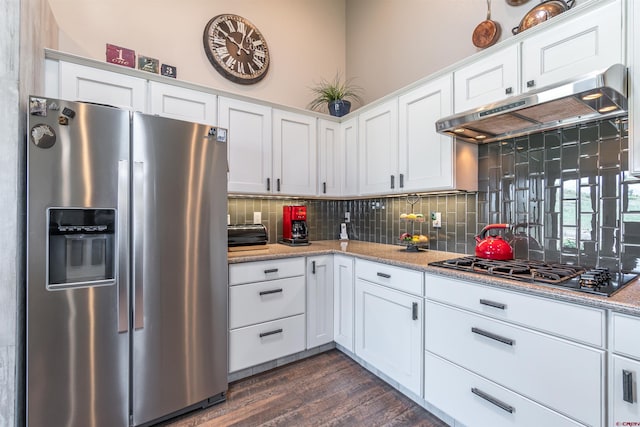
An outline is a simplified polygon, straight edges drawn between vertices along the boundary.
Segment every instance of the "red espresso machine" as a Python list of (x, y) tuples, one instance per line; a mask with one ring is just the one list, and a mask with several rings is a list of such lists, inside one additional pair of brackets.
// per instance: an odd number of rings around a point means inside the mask
[(308, 239), (307, 216), (306, 206), (283, 206), (283, 234), (282, 243), (293, 245), (308, 245), (309, 243)]

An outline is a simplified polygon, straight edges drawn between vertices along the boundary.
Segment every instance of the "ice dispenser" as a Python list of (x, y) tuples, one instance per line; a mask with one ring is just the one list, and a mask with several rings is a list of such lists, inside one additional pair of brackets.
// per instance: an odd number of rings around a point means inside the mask
[(48, 276), (47, 287), (52, 289), (79, 286), (89, 286), (113, 284), (115, 276), (114, 266), (115, 248), (115, 227), (116, 213), (114, 209), (50, 208), (48, 212)]

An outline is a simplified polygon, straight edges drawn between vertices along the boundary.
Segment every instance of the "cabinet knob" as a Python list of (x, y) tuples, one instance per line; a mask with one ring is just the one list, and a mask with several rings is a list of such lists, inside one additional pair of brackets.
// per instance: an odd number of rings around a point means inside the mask
[(505, 94), (508, 95), (512, 94), (513, 90), (513, 88), (511, 87), (509, 87), (505, 89)]
[(535, 80), (528, 80), (526, 84), (528, 88), (531, 88), (535, 86)]

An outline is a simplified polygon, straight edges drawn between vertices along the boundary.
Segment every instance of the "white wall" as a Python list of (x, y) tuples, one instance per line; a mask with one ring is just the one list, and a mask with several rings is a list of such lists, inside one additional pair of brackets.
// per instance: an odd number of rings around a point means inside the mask
[[(312, 96), (308, 88), (323, 78), (331, 78), (338, 70), (363, 88), (363, 100), (366, 104), (480, 51), (472, 43), (471, 38), (474, 28), (487, 17), (487, 4), (485, 0), (191, 0), (184, 2), (168, 0), (48, 0), (60, 27), (60, 50), (99, 60), (104, 60), (106, 42), (134, 49), (137, 53), (157, 58), (162, 62), (177, 66), (179, 79), (281, 104), (302, 108), (306, 107)], [(218, 74), (208, 62), (202, 46), (202, 32), (209, 19), (220, 13), (235, 13), (253, 22), (267, 39), (272, 55), (272, 66), (266, 78), (255, 85), (243, 86), (228, 81)], [(505, 0), (491, 0), (492, 17), (501, 27), (501, 40), (511, 37), (511, 30), (539, 0), (533, 0), (516, 7), (508, 5)], [(578, 4), (598, 0), (577, 0)]]
[[(157, 58), (162, 62), (176, 66), (179, 79), (231, 92), (295, 107), (305, 108), (312, 96), (308, 88), (323, 77), (332, 77), (338, 70), (345, 74), (345, 0), (190, 0), (186, 1), (160, 0), (49, 0), (60, 29), (59, 50), (99, 60), (105, 61), (105, 45), (109, 43), (133, 49), (138, 54)], [(244, 17), (257, 26), (267, 41), (272, 60), (267, 76), (256, 85), (239, 85), (226, 80), (211, 66), (204, 51), (202, 39), (204, 27), (210, 19), (221, 13), (233, 13)]]
[[(346, 0), (347, 34), (347, 73), (358, 84), (366, 89), (363, 101), (368, 103), (480, 51), (471, 41), (474, 28), (487, 17), (487, 1), (480, 0)], [(513, 36), (510, 29), (519, 25), (521, 19), (530, 9), (538, 4), (538, 0), (530, 1), (517, 7), (509, 6), (505, 0), (491, 0), (491, 19), (501, 26), (501, 41)], [(578, 5), (594, 0), (577, 0)]]

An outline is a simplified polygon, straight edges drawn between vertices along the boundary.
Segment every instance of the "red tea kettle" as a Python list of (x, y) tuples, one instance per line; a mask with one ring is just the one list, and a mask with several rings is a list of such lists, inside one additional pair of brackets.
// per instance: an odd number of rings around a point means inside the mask
[(481, 258), (497, 260), (508, 260), (513, 259), (513, 250), (510, 244), (500, 236), (486, 236), (488, 231), (494, 229), (500, 229), (511, 230), (511, 224), (490, 224), (483, 228), (479, 235), (475, 236), (477, 243), (475, 250), (475, 255)]

